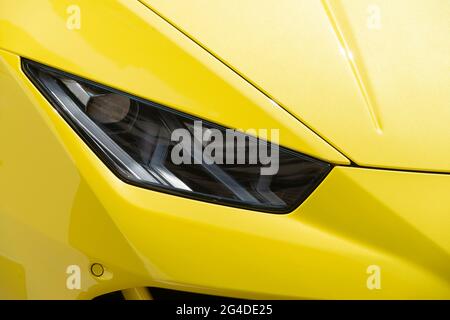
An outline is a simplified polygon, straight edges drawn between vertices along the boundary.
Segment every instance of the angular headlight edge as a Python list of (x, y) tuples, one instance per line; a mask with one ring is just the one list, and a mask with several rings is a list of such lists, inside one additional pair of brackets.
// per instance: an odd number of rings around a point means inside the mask
[[(192, 160), (192, 164), (175, 164), (170, 156), (176, 144), (171, 138), (174, 130), (182, 128), (194, 136), (194, 129), (200, 120), (204, 130), (219, 130), (225, 134), (226, 128), (158, 104), (26, 59), (22, 59), (22, 68), (27, 76), (58, 112), (115, 174), (124, 181), (132, 185), (212, 203), (271, 213), (288, 213), (300, 205), (320, 183), (333, 168), (330, 164), (273, 144), (246, 134), (240, 134), (248, 144), (243, 148), (233, 147), (233, 153), (248, 152), (250, 143), (259, 143), (267, 146), (272, 153), (275, 145), (278, 153), (278, 171), (272, 175), (261, 175), (264, 165), (260, 163), (234, 164), (196, 163), (194, 147), (184, 150)], [(203, 151), (208, 144), (200, 144)]]

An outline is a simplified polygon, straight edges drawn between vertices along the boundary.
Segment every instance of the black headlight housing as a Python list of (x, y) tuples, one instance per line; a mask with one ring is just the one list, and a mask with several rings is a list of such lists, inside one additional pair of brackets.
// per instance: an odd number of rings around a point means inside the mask
[[(272, 174), (261, 174), (268, 165), (252, 161), (245, 163), (206, 163), (198, 160), (198, 154), (202, 153), (208, 145), (205, 141), (197, 142), (195, 132), (200, 121), (204, 135), (206, 131), (222, 132), (225, 137), (229, 129), (158, 104), (29, 60), (21, 59), (24, 72), (61, 115), (113, 172), (121, 179), (128, 183), (141, 187), (208, 202), (273, 213), (288, 213), (301, 204), (319, 184), (333, 167), (329, 164), (244, 133), (235, 132), (236, 138), (247, 143), (243, 146), (231, 146), (236, 160), (239, 155), (245, 154), (250, 158), (249, 147), (256, 145), (260, 148), (267, 148), (268, 153), (278, 152), (278, 171)], [(178, 128), (190, 133), (194, 143), (186, 144), (173, 140), (173, 134)], [(191, 163), (177, 163), (171, 155), (178, 144), (183, 146), (183, 156), (192, 159)], [(223, 145), (223, 153), (229, 153), (230, 149)]]

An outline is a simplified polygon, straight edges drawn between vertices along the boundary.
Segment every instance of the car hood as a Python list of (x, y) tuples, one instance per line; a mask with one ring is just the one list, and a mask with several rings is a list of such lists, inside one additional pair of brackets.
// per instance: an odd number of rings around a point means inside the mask
[(231, 1), (227, 0), (208, 1), (204, 0), (142, 0), (144, 4), (194, 40), (270, 97), (354, 162), (362, 166), (425, 171), (450, 172), (450, 34), (450, 4), (449, 0), (413, 1), (408, 0), (388, 1), (375, 0), (311, 1), (285, 0), (274, 3), (268, 0)]

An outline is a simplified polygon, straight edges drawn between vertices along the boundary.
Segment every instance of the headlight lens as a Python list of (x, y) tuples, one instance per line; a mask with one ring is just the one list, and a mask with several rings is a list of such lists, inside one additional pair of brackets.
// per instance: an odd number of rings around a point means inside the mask
[[(127, 182), (138, 186), (210, 202), (275, 213), (289, 212), (299, 205), (314, 189), (331, 169), (331, 165), (246, 134), (232, 131), (234, 135), (228, 140), (230, 130), (159, 105), (60, 71), (23, 59), (24, 72), (50, 101), (58, 111), (112, 170), (119, 177)], [(271, 163), (257, 157), (263, 154), (269, 158)], [(251, 151), (257, 146), (256, 157)]]

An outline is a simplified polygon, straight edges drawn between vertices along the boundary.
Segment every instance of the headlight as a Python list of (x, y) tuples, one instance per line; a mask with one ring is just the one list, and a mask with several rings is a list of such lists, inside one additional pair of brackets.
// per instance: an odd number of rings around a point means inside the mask
[(58, 111), (118, 177), (129, 183), (142, 187), (205, 201), (275, 213), (289, 212), (301, 203), (314, 189), (331, 169), (330, 165), (257, 138), (204, 121), (157, 104), (27, 60), (23, 60), (24, 71), (33, 82)]

